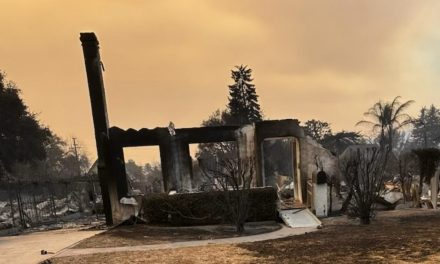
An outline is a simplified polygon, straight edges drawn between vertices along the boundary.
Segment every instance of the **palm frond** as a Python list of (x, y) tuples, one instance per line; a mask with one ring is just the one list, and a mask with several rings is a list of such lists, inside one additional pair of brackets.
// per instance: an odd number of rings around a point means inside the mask
[(394, 114), (394, 118), (398, 116), (399, 116), (400, 113), (408, 108), (411, 104), (415, 102), (414, 100), (410, 100), (406, 102), (398, 106), (399, 107), (395, 110)]
[(371, 121), (366, 120), (362, 120), (358, 122), (354, 125), (356, 126), (363, 125), (377, 125), (377, 124)]

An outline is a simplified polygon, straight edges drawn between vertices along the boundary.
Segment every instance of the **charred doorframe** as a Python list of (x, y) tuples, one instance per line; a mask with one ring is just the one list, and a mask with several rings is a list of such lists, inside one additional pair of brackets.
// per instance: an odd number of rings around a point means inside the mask
[(295, 159), (294, 170), (295, 176), (294, 180), (299, 184), (295, 184), (295, 198), (302, 202), (302, 188), (300, 168), (300, 141), (299, 139), (304, 137), (303, 131), (299, 125), (299, 121), (295, 119), (288, 119), (284, 120), (272, 120), (259, 122), (255, 123), (255, 153), (257, 168), (257, 186), (264, 186), (265, 182), (264, 175), (264, 158), (263, 143), (266, 139), (281, 138), (295, 138)]
[(285, 139), (289, 140), (291, 153), (290, 154), (292, 159), (291, 162), (291, 168), (292, 178), (294, 185), (294, 198), (297, 200), (302, 202), (302, 198), (300, 185), (301, 181), (299, 164), (300, 160), (300, 153), (299, 142), (298, 138), (294, 137), (277, 137), (275, 138), (265, 138), (261, 143), (261, 169), (263, 185), (267, 187), (266, 176), (266, 170), (265, 166), (266, 166), (264, 158), (268, 155), (265, 151), (264, 144), (267, 141), (283, 140)]

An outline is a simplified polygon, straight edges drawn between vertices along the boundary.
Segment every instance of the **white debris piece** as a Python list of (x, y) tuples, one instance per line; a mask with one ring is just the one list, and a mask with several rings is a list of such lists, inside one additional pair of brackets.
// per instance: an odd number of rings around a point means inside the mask
[(47, 207), (51, 204), (50, 203), (49, 201), (45, 201), (43, 202), (42, 202), (38, 204), (37, 203), (37, 207), (36, 205), (37, 209), (42, 210), (42, 209)]
[(124, 197), (120, 199), (120, 203), (122, 204), (131, 205), (137, 206), (138, 204), (134, 198), (133, 197), (127, 198), (128, 197)]
[(0, 209), (2, 209), (8, 205), (8, 202), (0, 201)]
[(392, 191), (385, 193), (383, 197), (386, 201), (392, 204), (394, 204), (400, 200), (403, 199), (403, 193), (399, 192)]
[(283, 210), (279, 210), (279, 214), (282, 219), (288, 226), (293, 228), (300, 227), (318, 227), (322, 225), (321, 221), (308, 209), (306, 208), (304, 209), (297, 209)]

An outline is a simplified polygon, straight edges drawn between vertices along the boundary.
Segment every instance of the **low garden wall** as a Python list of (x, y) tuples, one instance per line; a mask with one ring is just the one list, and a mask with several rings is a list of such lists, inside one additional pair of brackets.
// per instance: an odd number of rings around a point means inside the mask
[[(228, 203), (226, 203), (226, 194), (222, 191), (211, 191), (213, 192), (191, 193), (187, 193), (171, 195), (165, 194), (157, 194), (145, 196), (142, 205), (143, 216), (152, 224), (163, 224), (177, 226), (204, 225), (230, 223), (232, 218)], [(271, 187), (255, 188), (250, 190), (249, 197), (249, 209), (247, 222), (263, 221), (277, 220), (277, 206), (276, 204), (278, 197), (275, 189)], [(230, 201), (234, 202), (238, 191), (229, 191)]]

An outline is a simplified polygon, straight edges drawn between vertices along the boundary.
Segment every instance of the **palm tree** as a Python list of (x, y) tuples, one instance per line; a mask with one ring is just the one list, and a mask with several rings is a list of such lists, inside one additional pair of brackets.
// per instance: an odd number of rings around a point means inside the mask
[(370, 120), (364, 120), (360, 121), (355, 125), (367, 125), (371, 126), (374, 132), (380, 131), (379, 140), (380, 147), (383, 148), (388, 145), (391, 151), (393, 147), (393, 138), (396, 132), (403, 127), (411, 123), (412, 123), (412, 119), (409, 115), (403, 112), (415, 101), (412, 100), (402, 103), (398, 100), (402, 97), (398, 96), (391, 102), (384, 102), (380, 101), (376, 103), (366, 112), (364, 114), (365, 117), (370, 118)]

